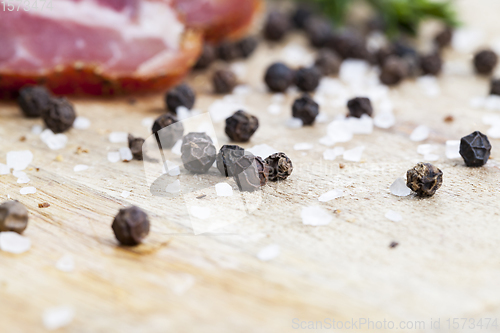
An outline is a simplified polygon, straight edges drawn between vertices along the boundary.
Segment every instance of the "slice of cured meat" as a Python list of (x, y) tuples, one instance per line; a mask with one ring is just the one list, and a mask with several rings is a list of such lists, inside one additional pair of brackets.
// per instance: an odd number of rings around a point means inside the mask
[(187, 25), (194, 28), (201, 29), (204, 33), (206, 40), (213, 42), (217, 42), (227, 38), (237, 38), (242, 36), (250, 26), (254, 18), (263, 5), (261, 0), (173, 0), (178, 11), (185, 16)]
[(169, 0), (53, 0), (51, 8), (25, 11), (22, 6), (17, 10), (17, 2), (13, 11), (0, 11), (0, 93), (4, 96), (17, 92), (22, 86), (29, 84), (43, 84), (57, 94), (79, 94), (112, 95), (132, 92), (136, 93), (163, 90), (177, 83), (193, 65), (200, 52), (202, 41), (199, 33), (187, 30)]

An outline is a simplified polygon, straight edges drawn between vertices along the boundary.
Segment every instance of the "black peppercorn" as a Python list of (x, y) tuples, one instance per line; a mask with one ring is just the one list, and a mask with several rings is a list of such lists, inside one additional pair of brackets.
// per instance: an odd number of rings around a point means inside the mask
[(199, 133), (191, 132), (184, 137), (181, 149), (181, 157), (184, 167), (189, 171), (193, 173), (199, 173), (197, 174), (207, 173), (215, 161), (217, 153), (210, 137), (204, 133)]
[(469, 135), (462, 138), (460, 142), (460, 154), (463, 158), (465, 162), (468, 167), (478, 167), (482, 166), (487, 163), (489, 158), (492, 147), (486, 135), (485, 135), (478, 131), (475, 131)]
[(203, 46), (202, 52), (196, 63), (194, 67), (197, 69), (204, 69), (208, 67), (215, 61), (216, 57), (216, 52), (215, 48), (211, 44), (205, 43)]
[(441, 49), (446, 47), (450, 45), (453, 37), (453, 31), (451, 27), (447, 27), (444, 29), (436, 35), (434, 39), (434, 43)]
[(139, 160), (143, 160), (143, 150), (142, 148), (145, 141), (143, 138), (137, 138), (129, 134), (128, 137), (128, 144), (131, 151), (134, 159)]
[(73, 105), (65, 98), (50, 98), (46, 108), (42, 112), (42, 117), (46, 126), (55, 133), (60, 133), (64, 132), (68, 130), (72, 127), (73, 123), (76, 118), (76, 114), (74, 110)]
[(223, 145), (220, 149), (216, 159), (217, 167), (220, 172), (222, 176), (228, 177), (233, 176), (234, 167), (237, 160), (239, 160), (245, 153), (244, 149), (236, 145)]
[(336, 53), (332, 51), (327, 49), (322, 49), (318, 54), (315, 61), (315, 67), (319, 69), (323, 76), (335, 75), (338, 74), (342, 60)]
[(363, 59), (367, 60), (371, 57), (366, 47), (366, 43), (363, 37), (351, 31), (345, 31), (338, 34), (333, 34), (328, 43), (327, 44), (330, 48), (334, 50), (338, 55), (344, 59), (352, 58), (357, 59)]
[(312, 98), (307, 95), (303, 95), (302, 97), (295, 100), (292, 107), (292, 117), (297, 118), (302, 119), (303, 125), (312, 125), (316, 118), (319, 113), (319, 106)]
[(362, 115), (365, 114), (371, 117), (373, 113), (373, 110), (371, 102), (369, 98), (363, 97), (358, 97), (353, 99), (349, 100), (347, 106), (349, 110), (349, 116), (357, 118), (361, 118)]
[(493, 51), (489, 50), (484, 50), (475, 54), (473, 61), (475, 67), (476, 73), (484, 75), (491, 75), (496, 66), (498, 62), (498, 58), (497, 54)]
[(225, 41), (218, 45), (217, 52), (219, 59), (220, 59), (224, 61), (232, 61), (240, 57), (241, 55), (240, 49), (238, 48), (237, 44), (230, 41)]
[(168, 149), (172, 148), (179, 139), (181, 139), (184, 131), (184, 128), (181, 122), (178, 122), (177, 118), (174, 114), (170, 113), (166, 113), (158, 117), (153, 124), (152, 129), (153, 134), (155, 134), (156, 139), (159, 145), (162, 149)]
[(313, 13), (312, 11), (307, 5), (301, 4), (295, 10), (292, 15), (291, 20), (295, 27), (299, 29), (304, 29), (308, 20), (312, 17)]
[(259, 157), (256, 157), (248, 153), (244, 153), (246, 154), (236, 161), (234, 168), (234, 175), (233, 177), (240, 191), (252, 192), (258, 189), (263, 186), (267, 183), (268, 177), (269, 169), (266, 162)]
[(237, 42), (237, 46), (239, 50), (240, 54), (241, 57), (246, 58), (250, 57), (250, 56), (256, 49), (258, 45), (258, 40), (256, 37), (252, 36), (247, 36), (249, 37), (244, 38)]
[(179, 106), (183, 106), (187, 108), (187, 109), (191, 109), (194, 105), (195, 101), (195, 92), (186, 84), (182, 84), (175, 87), (169, 91), (166, 95), (165, 100), (167, 108), (170, 112), (176, 113), (176, 111)]
[(47, 89), (43, 87), (39, 86), (30, 86), (22, 88), (19, 92), (18, 103), (24, 115), (27, 117), (33, 118), (40, 117), (44, 109), (47, 108), (51, 96)]
[(310, 17), (307, 21), (305, 28), (307, 34), (310, 41), (311, 45), (318, 48), (325, 47), (333, 35), (333, 31), (331, 25), (328, 21), (314, 17)]
[(150, 224), (147, 214), (137, 207), (133, 206), (124, 209), (120, 209), (117, 215), (116, 215), (112, 224), (112, 228), (117, 239), (122, 245), (131, 246), (137, 245), (149, 234)]
[(26, 229), (28, 222), (28, 211), (24, 205), (17, 201), (8, 201), (0, 204), (0, 232), (11, 231), (21, 233)]
[(295, 83), (300, 90), (304, 92), (311, 92), (315, 90), (318, 86), (321, 78), (321, 72), (315, 67), (311, 67), (309, 68), (302, 68), (298, 69), (295, 73)]
[(415, 57), (418, 55), (417, 51), (410, 45), (409, 45), (407, 41), (403, 40), (397, 40), (399, 41), (395, 41), (392, 45), (393, 51), (394, 49), (394, 54), (400, 57), (412, 56)]
[(383, 84), (391, 86), (399, 84), (408, 74), (408, 66), (406, 62), (402, 59), (396, 56), (389, 56), (382, 66), (382, 70), (380, 76), (380, 80)]
[(490, 94), (493, 95), (500, 95), (500, 79), (492, 79), (490, 85)]
[(280, 152), (281, 153), (276, 153), (269, 156), (265, 160), (269, 169), (268, 179), (271, 181), (278, 181), (287, 179), (293, 171), (293, 166), (291, 161), (284, 153)]
[(235, 74), (230, 70), (224, 69), (220, 69), (222, 70), (217, 70), (214, 74), (212, 78), (214, 89), (215, 92), (219, 94), (224, 94), (231, 93), (234, 88), (237, 84), (237, 79)]
[(435, 194), (437, 190), (441, 187), (443, 180), (443, 172), (439, 169), (433, 165), (429, 163), (418, 163), (415, 167), (407, 171), (407, 187), (416, 192), (417, 196), (424, 197), (429, 197)]
[(282, 40), (288, 31), (289, 31), (290, 27), (289, 21), (285, 14), (277, 11), (273, 11), (268, 14), (267, 19), (264, 25), (264, 36), (267, 40), (276, 41)]
[(251, 136), (255, 133), (259, 126), (259, 121), (256, 117), (242, 110), (236, 112), (230, 117), (226, 119), (226, 123), (225, 132), (232, 141), (239, 142), (246, 142), (250, 140)]
[(441, 72), (442, 64), (442, 59), (439, 53), (435, 53), (433, 54), (422, 56), (420, 58), (420, 66), (423, 74), (426, 75), (437, 75)]
[(294, 80), (294, 71), (284, 64), (277, 62), (268, 67), (265, 75), (264, 80), (270, 90), (274, 92), (284, 92), (293, 84)]

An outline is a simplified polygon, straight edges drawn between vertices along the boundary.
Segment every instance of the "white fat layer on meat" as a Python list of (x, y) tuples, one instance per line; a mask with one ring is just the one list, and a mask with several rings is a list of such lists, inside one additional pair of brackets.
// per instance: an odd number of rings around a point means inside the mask
[(125, 39), (144, 38), (157, 38), (162, 39), (169, 48), (175, 50), (179, 49), (181, 37), (184, 30), (184, 26), (179, 20), (174, 10), (170, 7), (168, 3), (159, 1), (140, 1), (137, 20), (130, 15), (130, 8), (126, 8), (121, 12), (103, 6), (92, 0), (84, 0), (79, 2), (64, 0), (53, 0), (53, 6), (54, 10), (33, 11), (29, 13), (32, 15), (50, 18), (56, 20), (68, 20), (88, 26), (110, 28), (114, 30), (119, 30)]

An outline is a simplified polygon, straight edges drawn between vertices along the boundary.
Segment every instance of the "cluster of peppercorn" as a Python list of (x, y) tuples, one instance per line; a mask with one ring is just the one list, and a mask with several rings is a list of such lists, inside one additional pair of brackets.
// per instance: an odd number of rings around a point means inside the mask
[(30, 118), (42, 118), (47, 128), (48, 128), (55, 133), (62, 133), (68, 130), (72, 127), (73, 123), (76, 118), (76, 114), (73, 105), (65, 98), (57, 98), (51, 95), (47, 89), (41, 86), (28, 86), (23, 88), (19, 92), (18, 103), (24, 115)]

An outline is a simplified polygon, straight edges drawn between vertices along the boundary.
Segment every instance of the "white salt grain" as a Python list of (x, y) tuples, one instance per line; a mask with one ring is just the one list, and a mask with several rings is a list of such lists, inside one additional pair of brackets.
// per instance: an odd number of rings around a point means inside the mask
[(276, 93), (272, 95), (271, 100), (274, 103), (278, 103), (276, 104), (283, 103), (285, 99), (285, 95), (282, 93)]
[(237, 110), (247, 109), (246, 107), (240, 103), (232, 101), (224, 100), (220, 99), (215, 101), (209, 106), (208, 111), (210, 115), (213, 122), (218, 123), (223, 121), (229, 117)]
[(437, 149), (437, 147), (436, 145), (428, 144), (422, 144), (417, 147), (417, 153), (423, 155), (429, 154), (433, 152)]
[(321, 195), (318, 200), (321, 202), (326, 202), (342, 197), (344, 194), (343, 190), (335, 189), (330, 191), (329, 191)]
[(258, 254), (257, 253), (257, 258), (262, 261), (269, 261), (277, 257), (280, 253), (280, 246), (276, 244), (271, 244), (260, 250)]
[(176, 114), (179, 121), (184, 120), (190, 117), (191, 115), (191, 113), (189, 109), (184, 106), (180, 106), (176, 108)]
[(421, 125), (414, 129), (410, 136), (410, 140), (415, 142), (422, 141), (427, 139), (430, 133), (430, 129), (427, 126)]
[(326, 160), (334, 160), (339, 156), (343, 155), (344, 151), (345, 151), (343, 147), (334, 147), (336, 148), (324, 150), (323, 157)]
[(441, 91), (437, 80), (435, 76), (427, 75), (426, 76), (422, 76), (417, 79), (417, 82), (422, 90), (423, 90), (424, 94), (430, 97), (435, 97), (439, 95), (440, 95)]
[(275, 153), (280, 152), (279, 151), (272, 147), (266, 144), (259, 144), (261, 145), (257, 145), (245, 150), (256, 156), (263, 157), (261, 158), (266, 158), (271, 155)]
[(26, 176), (22, 177), (21, 177), (17, 179), (17, 183), (24, 184), (29, 182), (31, 180)]
[(3, 175), (10, 174), (10, 168), (5, 164), (0, 163), (0, 175)]
[(371, 134), (373, 131), (373, 120), (370, 116), (366, 115), (362, 115), (360, 118), (350, 117), (344, 120), (349, 129), (350, 129), (351, 133), (356, 134)]
[(486, 96), (484, 107), (485, 108), (488, 110), (500, 110), (500, 96), (496, 95), (491, 95), (487, 97)]
[(58, 150), (63, 148), (66, 146), (68, 139), (66, 135), (61, 133), (57, 134), (55, 134), (49, 129), (45, 129), (40, 135), (40, 139), (52, 150)]
[(326, 123), (328, 121), (328, 117), (325, 113), (321, 112), (323, 113), (319, 113), (315, 120), (316, 123)]
[(89, 167), (88, 165), (78, 164), (80, 165), (76, 165), (73, 170), (75, 171), (73, 172), (79, 172), (87, 170)]
[(500, 137), (500, 125), (494, 125), (496, 126), (492, 126), (487, 132), (487, 135), (492, 138), (495, 139), (499, 139)]
[(169, 169), (168, 174), (170, 176), (176, 176), (180, 175), (180, 170), (179, 166), (174, 166)]
[(309, 150), (313, 149), (314, 145), (313, 145), (309, 143), (298, 143), (294, 145), (293, 149), (298, 151)]
[(175, 194), (179, 193), (181, 188), (180, 187), (180, 182), (179, 180), (175, 180), (174, 182), (168, 185), (167, 184), (166, 191), (168, 193)]
[(44, 326), (47, 330), (56, 330), (65, 326), (69, 325), (73, 320), (75, 315), (75, 311), (73, 307), (69, 306), (59, 306), (61, 307), (56, 307), (45, 310), (42, 318)]
[(209, 218), (211, 214), (210, 208), (208, 207), (194, 206), (190, 206), (189, 209), (191, 215), (196, 218), (203, 219), (203, 220)]
[(147, 118), (143, 118), (141, 122), (141, 125), (149, 129), (151, 129), (154, 122), (154, 118), (150, 117), (145, 117)]
[(134, 158), (133, 157), (132, 153), (129, 147), (121, 147), (119, 150), (120, 157), (122, 161), (130, 161)]
[(23, 253), (27, 251), (31, 248), (31, 243), (30, 239), (19, 234), (11, 231), (5, 232), (0, 232), (0, 250), (11, 253), (15, 254), (19, 254)]
[(343, 154), (344, 161), (345, 160), (355, 162), (359, 162), (361, 159), (362, 154), (365, 148), (364, 146), (360, 146), (350, 150), (345, 151)]
[(120, 153), (118, 152), (108, 152), (107, 157), (108, 161), (112, 163), (116, 163), (116, 162), (120, 161)]
[(411, 190), (406, 186), (406, 182), (403, 178), (399, 177), (394, 182), (390, 187), (390, 191), (393, 195), (402, 197), (407, 196), (411, 194)]
[(109, 135), (109, 141), (112, 143), (127, 143), (128, 141), (128, 133), (124, 132), (111, 132)]
[(32, 194), (36, 193), (36, 188), (34, 187), (24, 187), (20, 189), (20, 194), (24, 195), (28, 194)]
[(484, 36), (483, 32), (481, 30), (472, 28), (459, 28), (454, 31), (452, 41), (452, 47), (457, 51), (461, 53), (472, 53), (482, 44)]
[(129, 191), (122, 191), (120, 195), (122, 196), (120, 197), (127, 198), (131, 195), (131, 192)]
[(42, 126), (38, 125), (33, 125), (35, 126), (32, 126), (31, 130), (32, 134), (39, 135), (41, 134), (43, 130)]
[(317, 226), (321, 226), (329, 224), (332, 220), (332, 216), (328, 212), (322, 208), (318, 206), (311, 206), (307, 207), (304, 207), (301, 212), (301, 216), (303, 224), (306, 225)]
[(496, 125), (500, 125), (500, 116), (495, 114), (487, 114), (482, 117), (483, 124), (495, 126)]
[(291, 65), (296, 66), (309, 66), (314, 60), (313, 56), (309, 50), (303, 46), (295, 42), (291, 42), (284, 47), (281, 52), (281, 56), (285, 61)]
[(239, 80), (243, 81), (245, 79), (247, 72), (247, 64), (244, 62), (240, 62), (233, 62), (230, 66), (231, 70), (232, 70)]
[(280, 114), (282, 110), (282, 106), (278, 104), (270, 104), (267, 109), (268, 113), (275, 115), (276, 115)]
[(335, 120), (328, 125), (327, 130), (327, 134), (331, 141), (335, 143), (340, 142), (346, 142), (350, 141), (353, 137), (353, 133), (348, 126), (347, 127), (345, 121), (337, 120)]
[(223, 182), (215, 185), (215, 189), (217, 194), (217, 196), (222, 196), (226, 197), (234, 195), (233, 194), (233, 190), (231, 186), (227, 183)]
[(385, 216), (386, 218), (394, 222), (398, 222), (402, 221), (402, 217), (400, 213), (390, 210), (385, 214)]
[(287, 128), (296, 129), (303, 127), (303, 123), (301, 119), (297, 118), (289, 118), (286, 123)]
[(172, 148), (171, 151), (174, 154), (180, 156), (182, 154), (181, 151), (182, 144), (182, 140), (178, 140)]
[(383, 112), (385, 113), (380, 113), (376, 115), (373, 121), (375, 126), (380, 128), (387, 129), (391, 127), (395, 124), (395, 117), (392, 113), (388, 112)]
[(66, 272), (70, 272), (74, 271), (75, 265), (73, 257), (69, 254), (67, 254), (62, 257), (56, 262), (56, 268), (61, 271)]
[(233, 94), (239, 96), (244, 96), (248, 95), (252, 93), (252, 88), (248, 85), (237, 85), (233, 90)]
[(85, 117), (78, 116), (73, 123), (73, 127), (76, 129), (83, 130), (87, 129), (90, 127), (91, 123), (89, 119)]
[(18, 170), (14, 170), (12, 173), (14, 177), (20, 178), (27, 177), (27, 174), (23, 171)]
[(355, 83), (362, 82), (366, 75), (369, 69), (369, 66), (367, 62), (360, 60), (353, 60), (349, 59), (342, 62), (339, 73), (339, 78), (343, 81), (349, 83)]
[(29, 150), (25, 150), (23, 151), (11, 151), (7, 153), (7, 166), (12, 169), (17, 170), (23, 170), (32, 162), (33, 158), (33, 154)]
[(328, 147), (332, 146), (337, 142), (333, 140), (333, 139), (328, 136), (327, 136), (320, 138), (318, 141), (320, 144)]
[(461, 156), (459, 152), (460, 148), (460, 140), (450, 140), (446, 141), (446, 157), (449, 159), (454, 159), (461, 158)]

